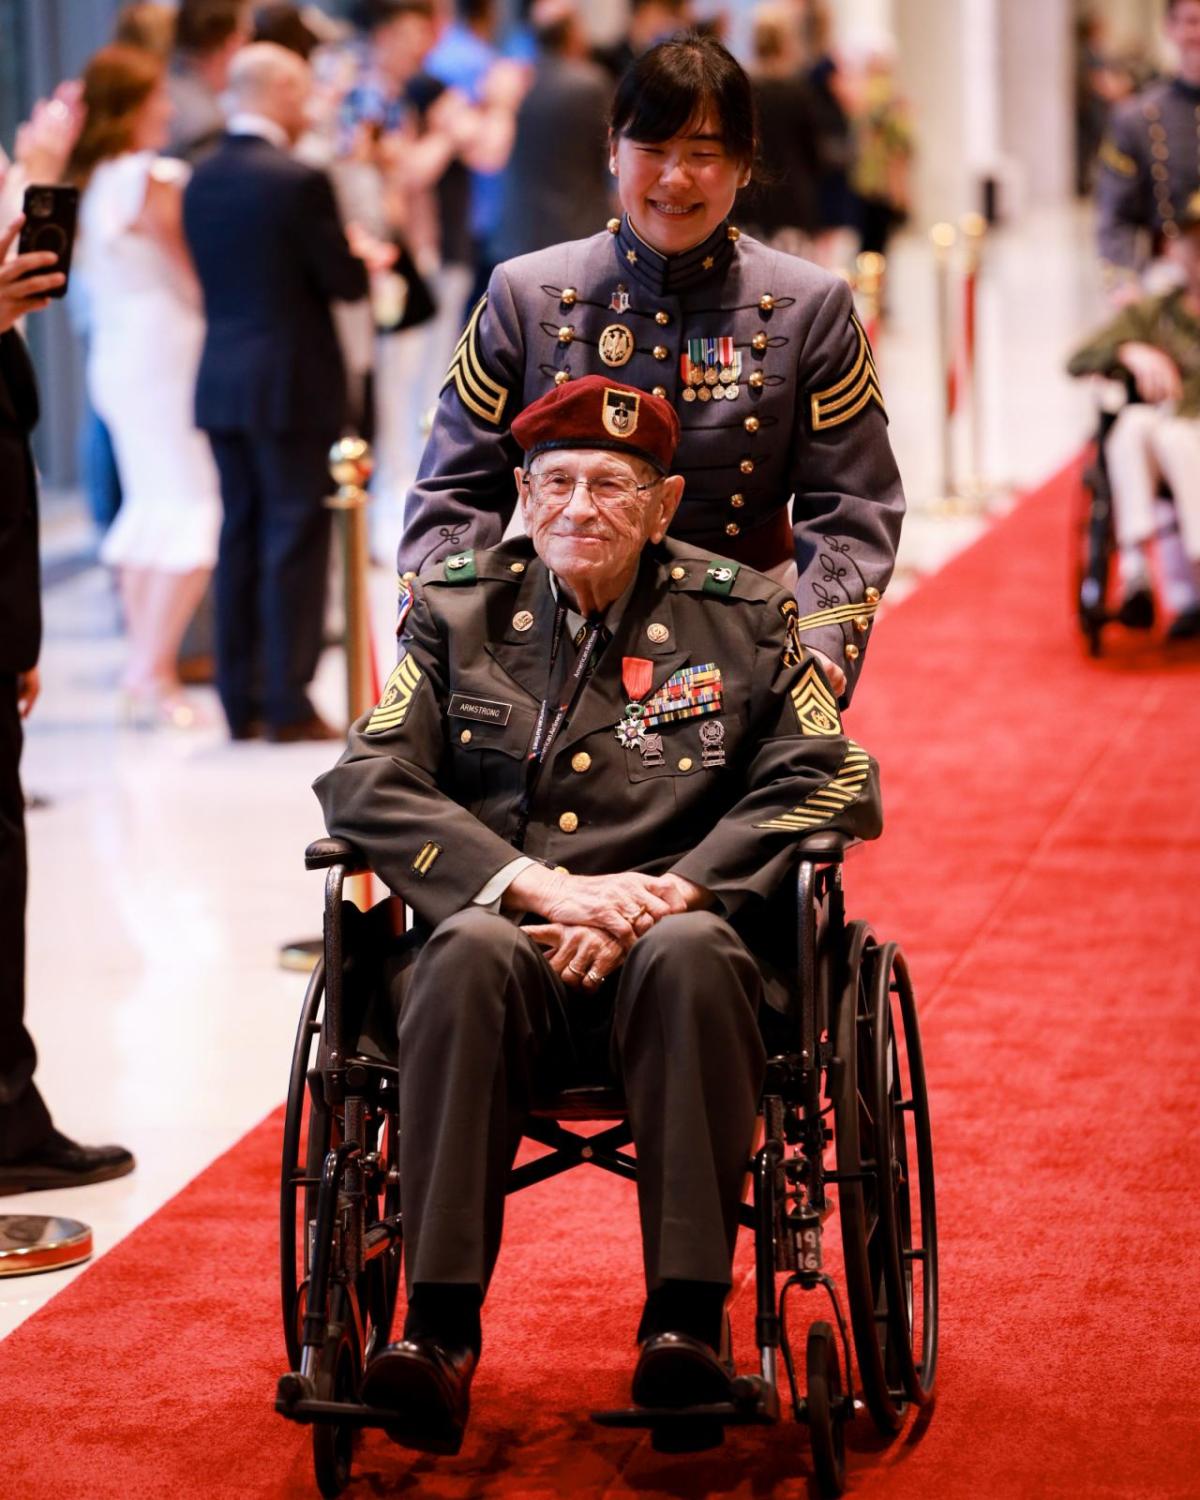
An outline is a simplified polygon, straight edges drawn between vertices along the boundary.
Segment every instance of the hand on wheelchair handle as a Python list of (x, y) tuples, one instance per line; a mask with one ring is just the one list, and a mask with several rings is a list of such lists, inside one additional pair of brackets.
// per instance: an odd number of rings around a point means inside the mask
[(1182, 393), (1182, 383), (1179, 370), (1172, 358), (1162, 350), (1153, 345), (1137, 341), (1128, 341), (1119, 347), (1118, 354), (1121, 364), (1133, 375), (1138, 394), (1144, 402), (1155, 404), (1164, 401), (1177, 401)]

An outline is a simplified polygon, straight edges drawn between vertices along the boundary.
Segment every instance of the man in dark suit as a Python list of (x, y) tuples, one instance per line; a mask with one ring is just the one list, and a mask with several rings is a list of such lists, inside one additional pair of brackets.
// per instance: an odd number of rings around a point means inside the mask
[(288, 151), (304, 130), (311, 75), (303, 59), (271, 43), (243, 48), (230, 69), (230, 132), (196, 171), (184, 195), (184, 227), (204, 295), (208, 328), (197, 381), (196, 422), (210, 437), (220, 476), (224, 513), (216, 574), (218, 691), (235, 740), (264, 732), (273, 741), (326, 738), (335, 733), (317, 716), (307, 694), (322, 644), (329, 539), (327, 453), (344, 426), (346, 377), (330, 311), (332, 300), (356, 301), (367, 293), (366, 240), (350, 247), (326, 175), (294, 159)]
[(46, 270), (57, 258), (51, 253), (29, 253), (4, 262), (22, 222), (20, 218), (0, 235), (0, 1195), (95, 1182), (129, 1173), (135, 1161), (121, 1146), (84, 1147), (58, 1132), (33, 1080), (37, 1050), (24, 1024), (26, 859), (23, 792), (18, 771), (23, 739), (22, 720), (31, 711), (39, 691), (37, 663), (41, 642), (37, 486), (28, 437), (38, 418), (38, 399), (33, 369), (15, 322), (47, 305), (46, 293), (63, 284), (63, 274)]

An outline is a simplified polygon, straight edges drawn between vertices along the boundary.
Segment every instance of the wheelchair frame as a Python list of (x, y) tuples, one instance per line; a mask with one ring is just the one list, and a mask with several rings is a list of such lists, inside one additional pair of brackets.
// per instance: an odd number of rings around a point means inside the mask
[[(825, 832), (798, 844), (796, 877), (797, 959), (790, 1015), (794, 1045), (768, 1059), (761, 1101), (764, 1136), (749, 1165), (754, 1192), (740, 1219), (755, 1235), (757, 1374), (735, 1377), (732, 1402), (695, 1408), (640, 1408), (592, 1413), (604, 1425), (649, 1428), (657, 1450), (682, 1453), (716, 1445), (728, 1425), (773, 1424), (781, 1419), (779, 1360), (782, 1356), (793, 1416), (810, 1427), (816, 1476), (824, 1494), (840, 1495), (845, 1483), (845, 1427), (857, 1410), (850, 1349), (853, 1342), (864, 1403), (885, 1438), (897, 1434), (909, 1404), (924, 1406), (933, 1396), (938, 1340), (937, 1235), (930, 1122), (916, 1007), (906, 961), (896, 944), (881, 944), (864, 922), (846, 922), (841, 869), (848, 841)], [(357, 1392), (365, 1364), (390, 1335), (401, 1275), (402, 1223), (397, 1165), (397, 1068), (348, 1051), (343, 1025), (343, 887), (346, 876), (368, 868), (352, 844), (326, 837), (305, 851), (308, 869), (326, 868), (324, 950), (305, 995), (293, 1056), (284, 1133), (280, 1212), (282, 1312), (290, 1369), (278, 1382), (276, 1410), (312, 1428), (315, 1473), (322, 1495), (337, 1496), (349, 1481), (356, 1430), (388, 1426), (392, 1414), (362, 1405)], [(633, 1137), (620, 1100), (608, 1089), (569, 1089), (531, 1111), (524, 1133), (551, 1153), (512, 1169), (507, 1190), (514, 1193), (584, 1163), (635, 1180), (636, 1160), (625, 1152)], [(825, 1292), (833, 1319), (813, 1321), (806, 1339), (803, 1398), (788, 1330), (788, 1296), (796, 1289)], [(823, 1223), (832, 1209), (828, 1188), (837, 1190), (849, 1322), (823, 1259)], [(587, 1137), (564, 1127), (563, 1121), (613, 1121), (607, 1129)], [(305, 1099), (309, 1106), (308, 1133), (301, 1159)]]

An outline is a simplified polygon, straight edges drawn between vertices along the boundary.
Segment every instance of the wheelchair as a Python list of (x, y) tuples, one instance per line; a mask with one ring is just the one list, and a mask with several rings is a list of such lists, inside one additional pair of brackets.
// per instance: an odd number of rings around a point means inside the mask
[[(1097, 431), (1089, 449), (1089, 459), (1083, 473), (1076, 518), (1076, 558), (1073, 595), (1078, 623), (1088, 655), (1098, 659), (1102, 653), (1102, 634), (1106, 626), (1117, 622), (1147, 629), (1151, 620), (1133, 622), (1123, 619), (1119, 606), (1112, 608), (1114, 563), (1117, 552), (1113, 516), (1113, 496), (1106, 455), (1106, 441), (1125, 405), (1140, 400), (1131, 375), (1119, 372), (1111, 379), (1101, 378)], [(1158, 497), (1158, 539), (1178, 533), (1170, 487), (1161, 485)]]
[[(736, 1376), (730, 1402), (699, 1407), (593, 1412), (598, 1424), (648, 1429), (656, 1451), (682, 1453), (717, 1446), (729, 1425), (777, 1425), (786, 1414), (808, 1427), (819, 1490), (834, 1497), (844, 1491), (846, 1427), (864, 1407), (885, 1439), (895, 1438), (910, 1407), (928, 1407), (933, 1398), (938, 1350), (938, 1257), (930, 1114), (913, 986), (901, 948), (845, 915), (842, 866), (851, 840), (819, 832), (797, 844), (795, 873), (775, 896), (796, 937), (787, 1014), (774, 1013), (760, 1111), (761, 1142), (748, 1165), (752, 1187), (740, 1221), (754, 1235), (757, 1371)], [(324, 949), (306, 991), (293, 1054), (283, 1139), (280, 1215), (282, 1326), (290, 1368), (277, 1382), (276, 1411), (311, 1428), (315, 1478), (322, 1496), (337, 1496), (350, 1480), (355, 1438), (362, 1428), (389, 1426), (390, 1413), (364, 1405), (358, 1395), (366, 1363), (388, 1341), (400, 1296), (404, 1212), (398, 1172), (397, 1068), (357, 1048), (348, 1025), (344, 883), (367, 867), (354, 845), (323, 837), (306, 850), (306, 867), (325, 870)], [(618, 1091), (588, 1084), (536, 1102), (524, 1131), (550, 1153), (512, 1168), (507, 1191), (516, 1192), (583, 1164), (635, 1180), (631, 1129)], [(790, 1303), (797, 1293), (817, 1293), (820, 1313), (808, 1326), (801, 1365), (792, 1345)], [(824, 1263), (823, 1230), (837, 1206), (845, 1303)], [(395, 933), (403, 933), (403, 907), (393, 897)], [(568, 1126), (597, 1121), (605, 1128), (587, 1135)]]

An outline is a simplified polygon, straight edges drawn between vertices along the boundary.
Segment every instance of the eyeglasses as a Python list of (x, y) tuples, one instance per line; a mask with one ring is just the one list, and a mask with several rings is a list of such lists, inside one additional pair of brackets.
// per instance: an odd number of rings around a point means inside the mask
[(594, 479), (573, 475), (563, 470), (551, 469), (534, 473), (525, 470), (523, 477), (536, 503), (557, 506), (566, 505), (573, 496), (577, 486), (583, 485), (594, 505), (600, 508), (630, 506), (638, 503), (641, 492), (656, 487), (658, 479), (639, 485), (632, 480), (615, 476), (601, 476)]

